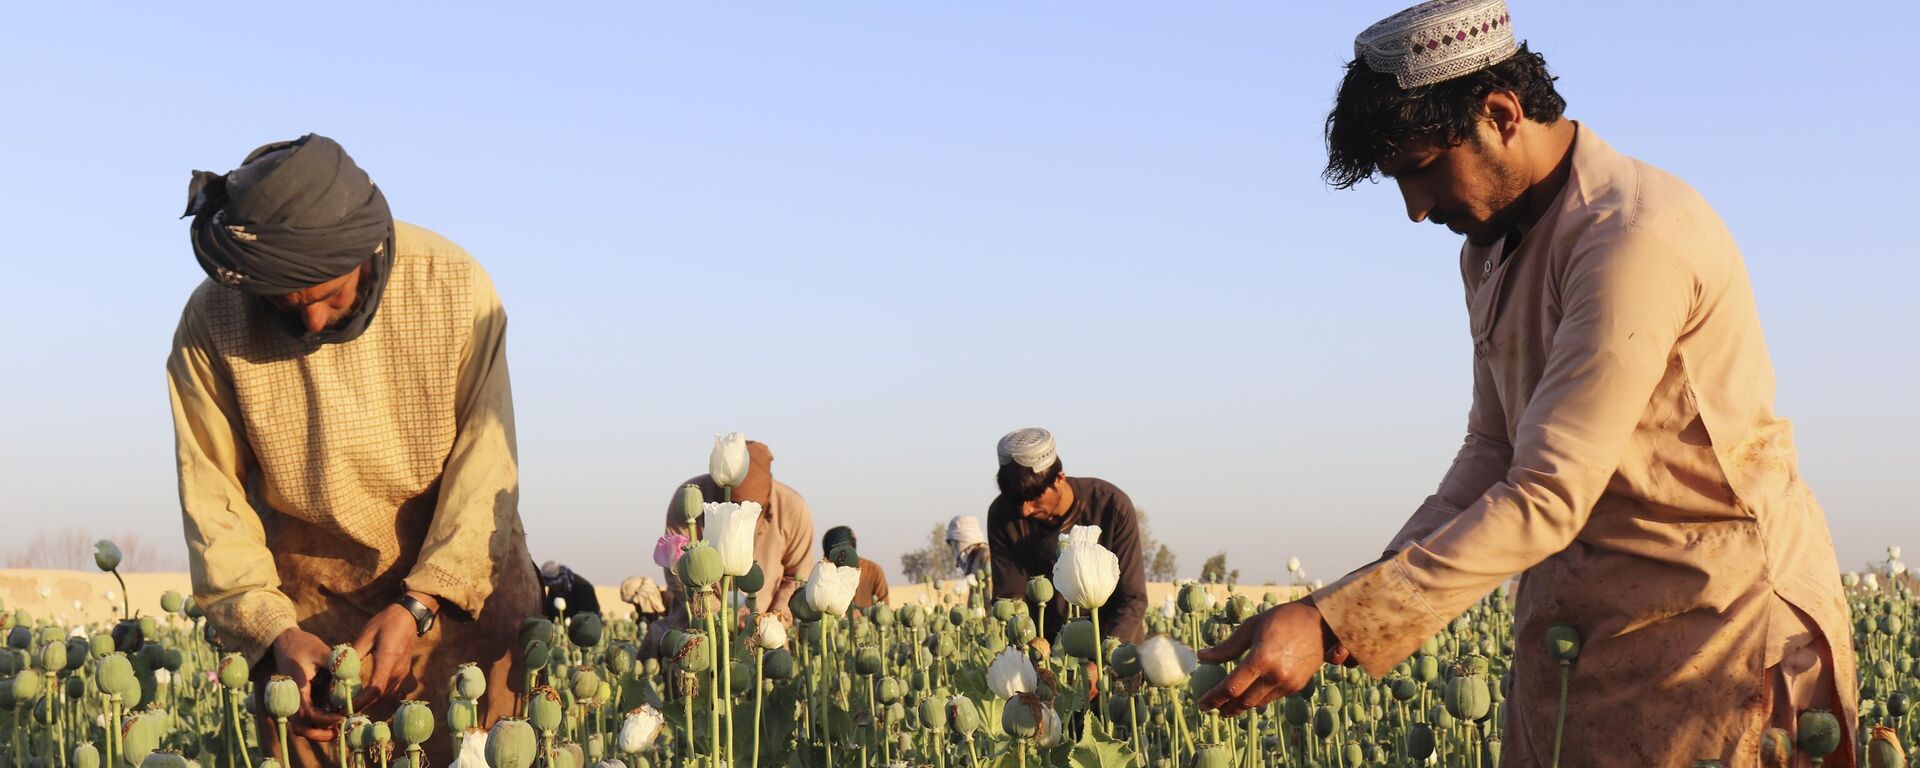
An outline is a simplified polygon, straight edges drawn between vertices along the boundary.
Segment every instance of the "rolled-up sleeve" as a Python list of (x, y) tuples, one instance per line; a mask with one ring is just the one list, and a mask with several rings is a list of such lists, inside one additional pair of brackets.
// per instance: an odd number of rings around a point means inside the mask
[(193, 301), (182, 316), (166, 366), (175, 431), (178, 482), (193, 593), (218, 634), (236, 646), (252, 664), (258, 661), (282, 632), (297, 625), (293, 602), (284, 594), (259, 513), (250, 504), (244, 483), (253, 463), (230, 379), (217, 363), (209, 337)]
[(1597, 237), (1574, 248), (1561, 277), (1564, 313), (1552, 340), (1543, 375), (1516, 428), (1511, 464), (1502, 477), (1461, 510), (1391, 556), (1315, 593), (1313, 599), (1336, 636), (1378, 678), (1498, 584), (1567, 548), (1576, 538), (1608, 484), (1695, 308), (1696, 283), (1683, 250), (1661, 232), (1628, 224), (1621, 233)]
[(518, 536), (517, 485), (517, 457), (512, 401), (506, 353), (506, 315), (492, 282), (476, 263), (473, 274), (473, 330), (462, 353), (456, 392), (457, 432), (442, 475), (434, 516), (417, 562), (405, 578), (405, 588), (437, 596), (470, 617), (476, 616), (493, 589), (494, 540), (502, 529)]

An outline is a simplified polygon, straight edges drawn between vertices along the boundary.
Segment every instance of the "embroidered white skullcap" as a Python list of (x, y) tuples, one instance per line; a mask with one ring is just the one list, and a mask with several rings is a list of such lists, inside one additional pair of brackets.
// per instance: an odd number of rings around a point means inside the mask
[(1026, 428), (1010, 432), (999, 441), (997, 451), (1000, 464), (1016, 463), (1030, 469), (1036, 474), (1042, 474), (1051, 467), (1056, 458), (1055, 445), (1052, 435), (1047, 430), (1038, 428)]
[(988, 543), (979, 518), (972, 516), (957, 516), (951, 519), (947, 527), (946, 541), (963, 547)]
[(1510, 27), (1510, 19), (1505, 0), (1429, 0), (1390, 16), (1364, 30), (1355, 40), (1356, 56), (1375, 72), (1394, 75), (1402, 89), (1434, 84), (1476, 72), (1505, 60), (1519, 50)]

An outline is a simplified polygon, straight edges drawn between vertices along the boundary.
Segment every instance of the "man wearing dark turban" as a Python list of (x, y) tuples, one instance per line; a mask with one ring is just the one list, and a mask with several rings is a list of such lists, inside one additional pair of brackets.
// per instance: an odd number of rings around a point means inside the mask
[[(435, 233), (393, 220), (382, 192), (332, 139), (310, 135), (258, 148), (230, 174), (194, 172), (187, 211), (194, 254), (209, 277), (193, 293), (182, 315), (167, 366), (175, 427), (180, 492), (195, 595), (223, 643), (246, 654), (259, 680), (270, 674), (289, 675), (303, 690), (288, 765), (324, 763), (341, 714), (327, 660), (331, 646), (350, 643), (364, 659), (353, 711), (385, 719), (400, 700), (447, 701), (446, 685), (461, 662), (479, 662), (489, 678), (479, 726), (510, 712), (521, 680), (510, 651), (521, 619), (538, 613), (539, 588), (517, 509), (517, 465), (501, 303), (487, 274), (459, 247)], [(435, 765), (451, 759), (449, 736), (438, 729), (427, 750)]]

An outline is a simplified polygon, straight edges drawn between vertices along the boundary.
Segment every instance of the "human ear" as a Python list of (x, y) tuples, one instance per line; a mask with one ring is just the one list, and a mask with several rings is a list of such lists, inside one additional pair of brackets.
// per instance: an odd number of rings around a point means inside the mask
[(1511, 141), (1517, 134), (1520, 124), (1526, 119), (1525, 110), (1516, 93), (1509, 90), (1496, 90), (1484, 96), (1482, 108), (1487, 120), (1491, 122), (1493, 130), (1498, 134), (1503, 144)]

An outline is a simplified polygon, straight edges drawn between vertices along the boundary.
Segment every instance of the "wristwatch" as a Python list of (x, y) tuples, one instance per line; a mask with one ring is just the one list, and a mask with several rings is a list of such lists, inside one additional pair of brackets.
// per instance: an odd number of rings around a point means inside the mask
[(412, 614), (416, 621), (418, 635), (423, 637), (434, 627), (436, 620), (436, 614), (424, 604), (410, 595), (404, 593), (395, 601), (400, 605), (405, 608)]

